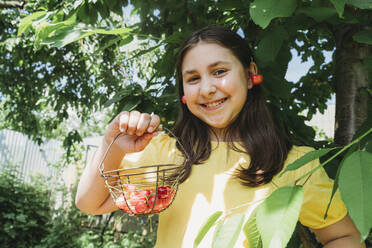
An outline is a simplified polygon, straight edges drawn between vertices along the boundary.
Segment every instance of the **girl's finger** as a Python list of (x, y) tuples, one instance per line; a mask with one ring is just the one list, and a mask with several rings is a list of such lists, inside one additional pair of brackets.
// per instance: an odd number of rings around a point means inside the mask
[(155, 131), (158, 127), (160, 123), (160, 117), (157, 115), (153, 114), (151, 115), (151, 119), (148, 129), (147, 127), (147, 132), (151, 133)]
[(139, 121), (137, 125), (136, 135), (139, 136), (141, 136), (146, 132), (151, 120), (151, 116), (150, 115), (146, 113), (142, 113), (140, 116)]
[(136, 131), (140, 116), (140, 112), (135, 110), (136, 111), (131, 111), (129, 115), (129, 120), (128, 125), (127, 132), (129, 135), (133, 135), (137, 132)]
[(129, 119), (129, 113), (128, 111), (124, 111), (119, 114), (119, 128), (120, 132), (125, 133), (127, 132), (128, 125)]
[(157, 135), (156, 133), (144, 133), (142, 137), (136, 140), (136, 145), (138, 149), (139, 150), (143, 150), (151, 140), (152, 138), (153, 137)]

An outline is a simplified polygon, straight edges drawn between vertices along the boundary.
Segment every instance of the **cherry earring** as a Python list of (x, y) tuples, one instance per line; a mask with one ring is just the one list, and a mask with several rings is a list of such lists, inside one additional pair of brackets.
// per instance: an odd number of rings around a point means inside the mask
[(252, 75), (251, 78), (253, 85), (257, 85), (261, 83), (262, 83), (263, 79), (263, 75), (259, 74), (255, 74), (257, 75)]
[(186, 100), (185, 96), (182, 96), (181, 100), (183, 104), (186, 104)]
[(252, 85), (257, 85), (261, 83), (262, 83), (263, 79), (263, 75), (259, 74), (258, 73), (257, 65), (254, 63), (252, 58), (250, 59), (252, 60), (249, 67), (249, 71), (252, 83), (254, 84)]

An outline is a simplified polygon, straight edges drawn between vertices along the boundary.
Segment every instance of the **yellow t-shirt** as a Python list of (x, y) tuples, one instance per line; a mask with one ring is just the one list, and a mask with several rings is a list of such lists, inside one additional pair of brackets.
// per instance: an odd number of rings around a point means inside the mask
[[(231, 214), (242, 213), (248, 218), (255, 208), (278, 187), (287, 185), (319, 164), (316, 160), (297, 170), (288, 172), (281, 177), (275, 176), (271, 183), (256, 188), (244, 186), (233, 176), (234, 170), (240, 166), (247, 167), (249, 163), (249, 158), (246, 154), (227, 149), (227, 144), (223, 142), (212, 142), (212, 152), (209, 159), (205, 163), (193, 166), (190, 177), (183, 183), (179, 185), (178, 191), (173, 203), (164, 211), (159, 214), (159, 221), (156, 248), (191, 248), (199, 230), (209, 216), (219, 210), (224, 211), (234, 209)], [(319, 169), (308, 178), (304, 187), (304, 199), (299, 219), (302, 224), (311, 228), (321, 228), (332, 224), (342, 219), (348, 213), (338, 191), (333, 200), (326, 221), (323, 217), (332, 192), (333, 181), (327, 175), (323, 169)], [(147, 165), (175, 163), (180, 163), (184, 160), (175, 145), (176, 141), (165, 134), (158, 134), (142, 152), (127, 155), (121, 164), (124, 168)], [(285, 165), (294, 161), (313, 149), (308, 147), (298, 147), (294, 146), (289, 153)], [(214, 232), (213, 227), (204, 238), (199, 247), (210, 247)], [(247, 247), (247, 243), (242, 233), (234, 247)]]

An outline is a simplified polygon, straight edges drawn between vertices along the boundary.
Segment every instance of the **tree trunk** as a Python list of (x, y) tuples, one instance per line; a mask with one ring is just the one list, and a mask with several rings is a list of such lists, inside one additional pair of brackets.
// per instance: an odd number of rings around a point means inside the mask
[(360, 26), (352, 26), (350, 25), (336, 31), (335, 36), (336, 41), (335, 62), (335, 81), (336, 103), (335, 137), (335, 143), (341, 145), (346, 145), (351, 141), (355, 132), (367, 117), (367, 111), (368, 95), (361, 93), (361, 89), (366, 89), (368, 86), (368, 72), (363, 69), (363, 59), (369, 55), (372, 51), (372, 46), (358, 43), (353, 40), (352, 36), (362, 29)]
[[(351, 25), (345, 27), (341, 30), (336, 31), (335, 36), (336, 43), (335, 58), (335, 81), (336, 103), (335, 138), (334, 140), (336, 144), (345, 145), (351, 141), (355, 132), (367, 117), (367, 113), (368, 95), (361, 93), (361, 89), (368, 87), (368, 72), (363, 70), (363, 59), (369, 55), (372, 51), (372, 46), (365, 45), (355, 42), (351, 37), (362, 29)], [(319, 243), (315, 240), (315, 235), (309, 231), (306, 227), (302, 226), (299, 232), (300, 238), (305, 248), (315, 248), (319, 247)]]

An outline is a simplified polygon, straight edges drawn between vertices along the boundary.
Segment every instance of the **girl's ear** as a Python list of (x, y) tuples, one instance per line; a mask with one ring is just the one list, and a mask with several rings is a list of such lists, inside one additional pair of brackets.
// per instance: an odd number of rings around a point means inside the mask
[(249, 68), (246, 68), (245, 71), (247, 83), (248, 89), (251, 89), (253, 87), (253, 83), (251, 77), (252, 73), (251, 75), (250, 70)]
[(249, 66), (249, 72), (251, 76), (253, 75), (257, 75), (258, 73), (258, 71), (256, 63), (252, 62), (251, 62)]

